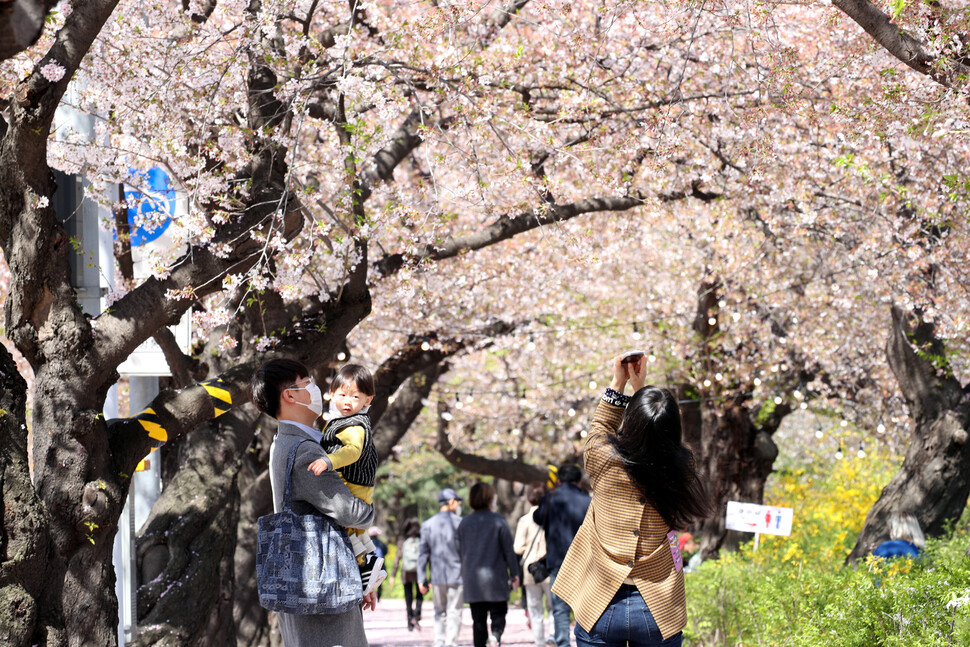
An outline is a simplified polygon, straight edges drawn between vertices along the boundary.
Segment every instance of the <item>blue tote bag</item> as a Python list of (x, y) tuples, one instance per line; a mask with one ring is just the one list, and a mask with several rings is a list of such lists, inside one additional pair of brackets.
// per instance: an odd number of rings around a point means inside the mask
[(320, 514), (297, 515), (291, 509), (292, 485), (292, 472), (296, 451), (302, 441), (291, 447), (287, 461), (282, 508), (280, 512), (260, 517), (257, 521), (257, 552), (256, 571), (259, 602), (265, 608), (276, 612), (302, 615), (342, 613), (362, 603), (363, 593), (359, 570), (347, 534)]

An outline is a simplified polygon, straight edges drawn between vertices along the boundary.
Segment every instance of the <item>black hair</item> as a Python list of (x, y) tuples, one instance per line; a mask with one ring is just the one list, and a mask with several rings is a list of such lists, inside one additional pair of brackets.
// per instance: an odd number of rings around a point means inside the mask
[(421, 525), (417, 517), (411, 517), (406, 519), (403, 525), (403, 531), (402, 533), (405, 538), (418, 537), (420, 534)]
[(558, 468), (557, 477), (560, 483), (564, 483), (579, 484), (582, 479), (582, 472), (580, 468), (573, 464), (563, 464)]
[(545, 485), (540, 481), (536, 481), (529, 484), (526, 489), (525, 494), (527, 501), (532, 505), (538, 505), (545, 493)]
[(610, 437), (611, 443), (624, 464), (626, 471), (639, 489), (673, 530), (685, 529), (692, 520), (705, 518), (712, 514), (712, 506), (706, 490), (698, 477), (692, 452), (682, 444), (682, 430), (680, 413), (676, 399), (669, 390), (653, 386), (645, 386), (636, 392), (626, 407), (619, 431)]
[(289, 359), (273, 359), (262, 364), (254, 373), (250, 383), (250, 398), (253, 404), (262, 412), (277, 419), (279, 412), (280, 396), (285, 388), (295, 385), (298, 380), (309, 376), (309, 371), (305, 365), (298, 361)]
[(469, 503), (472, 509), (476, 511), (484, 510), (490, 507), (492, 500), (495, 495), (495, 489), (491, 484), (479, 481), (472, 485), (469, 491)]
[(363, 394), (371, 397), (375, 395), (375, 382), (372, 374), (366, 367), (356, 364), (347, 364), (340, 369), (332, 379), (329, 389), (330, 393), (334, 393), (342, 386), (349, 385), (353, 385)]

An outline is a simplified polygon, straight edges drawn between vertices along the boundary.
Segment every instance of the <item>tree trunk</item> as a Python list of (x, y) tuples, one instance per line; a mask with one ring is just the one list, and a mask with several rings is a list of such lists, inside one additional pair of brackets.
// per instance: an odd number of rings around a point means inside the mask
[(895, 306), (892, 310), (892, 328), (887, 344), (888, 359), (914, 421), (913, 437), (900, 470), (883, 490), (877, 502), (869, 512), (862, 530), (846, 562), (853, 562), (863, 557), (881, 542), (889, 539), (888, 522), (893, 512), (910, 512), (916, 516), (924, 533), (930, 536), (942, 536), (948, 523), (960, 519), (970, 493), (970, 445), (967, 441), (970, 428), (970, 401), (967, 390), (951, 373), (943, 342), (935, 335), (934, 326)]
[(237, 482), (241, 457), (252, 441), (257, 412), (250, 406), (243, 406), (198, 429), (184, 438), (179, 448), (179, 469), (156, 503), (137, 541), (141, 579), (138, 591), (138, 645), (236, 645), (233, 615), (237, 527), (240, 515), (240, 496)]
[(253, 647), (271, 644), (274, 636), (279, 642), (280, 638), (274, 622), (270, 623), (269, 613), (259, 604), (257, 588), (255, 584), (257, 521), (259, 517), (273, 512), (272, 491), (267, 467), (269, 451), (276, 425), (270, 426), (268, 420), (243, 458), (238, 481), (241, 497), (239, 520), (236, 532), (235, 575), (235, 594), (233, 598), (236, 641), (237, 647)]
[(50, 595), (48, 561), (52, 558), (47, 517), (31, 482), (28, 465), (26, 420), (25, 415), (27, 385), (18, 372), (15, 362), (4, 346), (0, 344), (0, 452), (0, 497), (3, 531), (0, 535), (0, 642), (11, 647), (25, 647), (46, 642), (44, 627), (64, 626), (62, 620), (56, 616), (46, 614), (51, 607), (41, 601), (46, 593)]
[(751, 412), (744, 403), (744, 396), (739, 396), (718, 408), (712, 405), (703, 407), (703, 459), (701, 471), (715, 505), (716, 514), (700, 523), (701, 548), (704, 559), (716, 558), (721, 549), (735, 551), (740, 543), (751, 534), (725, 530), (726, 503), (730, 500), (762, 504), (765, 484), (778, 451), (770, 435), (777, 427), (765, 429), (756, 427), (752, 422)]
[(0, 61), (10, 58), (30, 47), (39, 37), (42, 32), (47, 15), (56, 3), (54, 0), (5, 0), (0, 11)]

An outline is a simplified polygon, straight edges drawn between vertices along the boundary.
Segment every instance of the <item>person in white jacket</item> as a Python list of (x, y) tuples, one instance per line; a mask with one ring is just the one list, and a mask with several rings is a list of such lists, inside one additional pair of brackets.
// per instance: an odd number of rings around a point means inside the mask
[(528, 570), (528, 566), (539, 558), (544, 556), (546, 550), (545, 533), (541, 526), (533, 520), (533, 515), (545, 491), (542, 482), (536, 482), (529, 485), (526, 490), (526, 498), (532, 507), (517, 522), (513, 548), (514, 552), (522, 557), (523, 577), (528, 615), (533, 633), (536, 647), (543, 647), (556, 644), (554, 639), (545, 635), (546, 615), (552, 613), (552, 606), (549, 577), (537, 584)]

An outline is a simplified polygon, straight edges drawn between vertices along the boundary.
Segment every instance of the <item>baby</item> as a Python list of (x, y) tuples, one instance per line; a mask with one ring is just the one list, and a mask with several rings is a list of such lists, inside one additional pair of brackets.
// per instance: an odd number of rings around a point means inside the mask
[[(351, 493), (368, 504), (372, 504), (379, 457), (373, 442), (369, 415), (367, 410), (375, 394), (374, 377), (364, 366), (349, 364), (341, 368), (333, 379), (330, 386), (331, 412), (332, 417), (323, 428), (321, 444), (327, 456), (311, 463), (307, 469), (317, 475), (333, 469), (338, 471)], [(387, 576), (383, 568), (383, 558), (377, 555), (375, 547), (365, 529), (346, 528), (358, 562), (365, 595), (376, 589)]]

